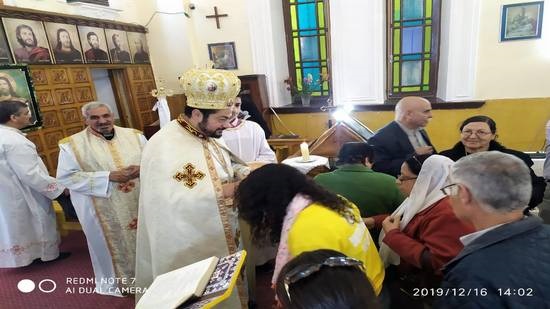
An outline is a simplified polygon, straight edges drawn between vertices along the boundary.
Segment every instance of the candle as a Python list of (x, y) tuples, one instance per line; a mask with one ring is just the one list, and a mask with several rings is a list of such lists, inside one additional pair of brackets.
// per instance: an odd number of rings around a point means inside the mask
[(300, 144), (300, 148), (302, 156), (302, 161), (308, 161), (310, 160), (308, 144), (305, 142), (304, 142)]

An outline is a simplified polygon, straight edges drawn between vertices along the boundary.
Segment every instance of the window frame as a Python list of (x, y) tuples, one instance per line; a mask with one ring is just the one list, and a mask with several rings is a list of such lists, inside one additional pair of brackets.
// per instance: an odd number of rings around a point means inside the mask
[[(432, 0), (432, 19), (431, 44), (430, 48), (432, 56), (430, 60), (429, 85), (429, 90), (425, 91), (414, 91), (393, 93), (393, 87), (393, 21), (394, 14), (393, 7), (394, 0), (386, 0), (386, 98), (388, 102), (395, 102), (404, 97), (409, 96), (420, 96), (429, 99), (436, 99), (437, 95), (440, 42), (441, 18), (441, 0)], [(400, 62), (400, 74), (402, 71), (402, 59)], [(403, 3), (405, 0), (400, 1), (402, 13)], [(400, 15), (401, 20), (400, 24), (402, 25), (403, 14)], [(400, 76), (400, 87), (402, 87), (402, 81)], [(423, 43), (425, 38), (423, 35)], [(425, 66), (422, 63), (422, 68)]]
[[(331, 62), (331, 57), (330, 16), (329, 0), (309, 0), (301, 2), (297, 2), (300, 0), (294, 0), (296, 4), (300, 3), (301, 4), (316, 3), (323, 2), (323, 14), (325, 18), (325, 27), (323, 28), (325, 31), (327, 73), (329, 77), (328, 81), (328, 95), (311, 95), (311, 104), (318, 105), (322, 105), (327, 104), (327, 100), (332, 98), (333, 91), (331, 73), (332, 73)], [(294, 49), (291, 25), (290, 6), (291, 8), (290, 0), (282, 0), (285, 33), (285, 37), (287, 52), (287, 60), (289, 73), (289, 77), (292, 78), (293, 86), (297, 88), (296, 63), (294, 56)], [(292, 104), (295, 103), (296, 98), (292, 98)], [(323, 60), (319, 59), (320, 64)], [(320, 28), (311, 28), (319, 30)], [(315, 80), (317, 77), (313, 76)], [(321, 66), (321, 72), (323, 67)]]

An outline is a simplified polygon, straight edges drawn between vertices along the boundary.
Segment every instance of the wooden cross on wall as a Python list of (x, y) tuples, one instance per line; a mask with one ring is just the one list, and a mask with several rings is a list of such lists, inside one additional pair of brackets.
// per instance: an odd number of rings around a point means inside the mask
[(206, 18), (215, 18), (216, 20), (217, 29), (220, 29), (220, 25), (219, 18), (222, 17), (228, 17), (228, 14), (218, 14), (218, 11), (217, 6), (214, 6), (214, 15), (207, 15)]

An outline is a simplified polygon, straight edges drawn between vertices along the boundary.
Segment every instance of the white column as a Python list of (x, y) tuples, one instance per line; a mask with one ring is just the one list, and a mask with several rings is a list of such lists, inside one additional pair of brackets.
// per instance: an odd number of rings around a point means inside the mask
[(386, 9), (385, 0), (350, 0), (346, 1), (330, 1), (332, 72), (332, 80), (334, 105), (383, 103), (384, 97), (386, 49), (385, 38), (385, 13)]
[(481, 0), (447, 0), (442, 2), (439, 70), (438, 77), (438, 89), (437, 96), (446, 101), (457, 101), (474, 99), (475, 93), (476, 73), (478, 46)]
[(265, 74), (269, 98), (269, 104), (274, 107), (286, 105), (291, 103), (290, 95), (283, 81), (288, 77), (288, 71), (287, 52), (285, 38), (284, 21), (281, 1), (263, 0), (247, 0), (250, 38), (254, 73), (259, 74)]

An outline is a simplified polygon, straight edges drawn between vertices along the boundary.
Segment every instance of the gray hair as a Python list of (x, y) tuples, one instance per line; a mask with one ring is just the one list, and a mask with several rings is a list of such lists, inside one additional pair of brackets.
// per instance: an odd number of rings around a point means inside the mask
[(532, 191), (532, 187), (529, 168), (522, 160), (512, 155), (503, 153), (498, 151), (486, 151), (466, 156), (462, 158), (455, 163), (452, 170), (452, 180), (457, 183), (465, 185), (469, 189), (473, 196), (481, 205), (486, 211), (504, 213), (509, 212), (527, 207)]
[(111, 113), (112, 115), (113, 112), (111, 108), (108, 104), (96, 101), (92, 101), (87, 103), (81, 107), (81, 111), (84, 118), (87, 119), (88, 117), (88, 111), (94, 109), (101, 107), (104, 107), (108, 109), (109, 113)]
[(402, 104), (403, 99), (400, 99), (395, 106), (395, 120), (398, 121), (402, 119), (405, 113), (403, 106), (403, 102)]

